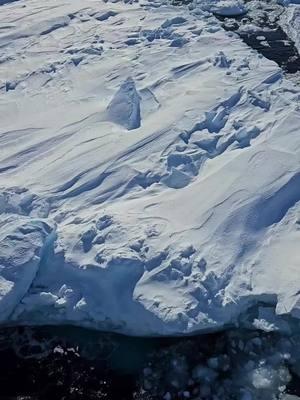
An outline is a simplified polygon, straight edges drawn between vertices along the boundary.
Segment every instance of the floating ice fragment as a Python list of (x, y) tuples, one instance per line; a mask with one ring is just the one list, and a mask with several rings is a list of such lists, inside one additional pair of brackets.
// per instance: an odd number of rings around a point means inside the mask
[(240, 1), (234, 0), (225, 0), (218, 2), (214, 7), (213, 5), (212, 11), (216, 14), (222, 16), (236, 16), (245, 14), (247, 11), (247, 9), (244, 4)]

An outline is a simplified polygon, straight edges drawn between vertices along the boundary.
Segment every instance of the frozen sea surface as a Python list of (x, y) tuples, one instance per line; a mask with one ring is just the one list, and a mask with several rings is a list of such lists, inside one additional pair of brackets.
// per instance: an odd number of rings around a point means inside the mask
[(224, 31), (219, 20), (211, 12), (211, 2), (190, 5), (176, 6), (154, 1), (129, 2), (55, 1), (20, 0), (2, 5), (0, 16), (0, 214), (0, 319), (3, 324), (68, 324), (135, 335), (178, 335), (219, 330), (224, 327), (236, 325), (254, 308), (258, 315), (260, 302), (273, 307), (277, 324), (286, 315), (299, 318), (300, 294), (299, 253), (300, 225), (300, 138), (299, 87), (291, 80), (287, 80), (278, 65), (250, 48), (234, 33)]

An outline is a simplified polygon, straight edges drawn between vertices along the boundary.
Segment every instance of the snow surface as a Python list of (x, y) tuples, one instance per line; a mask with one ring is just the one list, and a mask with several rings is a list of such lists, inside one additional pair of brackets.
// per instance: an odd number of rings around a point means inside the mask
[(180, 334), (217, 329), (237, 323), (247, 310), (263, 302), (275, 307), (277, 315), (288, 314), (300, 319), (300, 202), (300, 135), (299, 88), (285, 79), (277, 65), (253, 52), (234, 34), (222, 30), (219, 23), (207, 9), (207, 3), (186, 7), (177, 7), (153, 1), (134, 3), (70, 0), (50, 0), (45, 3), (35, 0), (21, 0), (1, 5), (0, 22), (0, 187), (0, 300), (1, 322), (8, 323), (53, 324), (66, 323), (139, 335)]

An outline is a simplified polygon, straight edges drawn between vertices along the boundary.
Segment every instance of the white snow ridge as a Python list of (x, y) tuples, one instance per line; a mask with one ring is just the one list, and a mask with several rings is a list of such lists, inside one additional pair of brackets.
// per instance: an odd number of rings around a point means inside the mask
[[(174, 6), (162, 1), (117, 2), (85, 0), (59, 1), (21, 0), (0, 5), (0, 187), (0, 319), (3, 324), (69, 324), (136, 335), (180, 335), (217, 330), (229, 326), (239, 325), (263, 304), (276, 310), (272, 321), (258, 321), (254, 312), (251, 324), (256, 328), (280, 326), (281, 318), (300, 318), (300, 138), (299, 85), (285, 77), (277, 65), (249, 48), (235, 34), (222, 30), (221, 24), (209, 10), (211, 2), (194, 3), (189, 6)], [(220, 15), (241, 14), (247, 11), (241, 2), (222, 2), (216, 6)]]

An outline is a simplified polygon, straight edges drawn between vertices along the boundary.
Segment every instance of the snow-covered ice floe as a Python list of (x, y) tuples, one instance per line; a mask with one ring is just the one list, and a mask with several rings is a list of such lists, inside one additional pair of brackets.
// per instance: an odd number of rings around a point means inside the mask
[(192, 9), (153, 2), (49, 1), (23, 0), (1, 5), (0, 22), (0, 187), (0, 320), (6, 324), (55, 324), (66, 323), (139, 335), (171, 335), (213, 330), (237, 323), (250, 309), (263, 302), (275, 308), (275, 319), (282, 314), (300, 318), (300, 162), (300, 135), (299, 88), (285, 79), (277, 65), (253, 52), (234, 34), (222, 30), (218, 21), (200, 5)]
[(223, 0), (215, 2), (211, 8), (211, 12), (212, 11), (216, 14), (224, 17), (229, 16), (231, 17), (236, 16), (240, 16), (246, 13), (247, 9), (244, 3), (240, 1), (232, 0)]
[(300, 34), (299, 30), (300, 24), (300, 3), (296, 0), (289, 2), (281, 16), (280, 20), (280, 24), (289, 37), (294, 41), (299, 52), (300, 50)]

